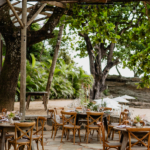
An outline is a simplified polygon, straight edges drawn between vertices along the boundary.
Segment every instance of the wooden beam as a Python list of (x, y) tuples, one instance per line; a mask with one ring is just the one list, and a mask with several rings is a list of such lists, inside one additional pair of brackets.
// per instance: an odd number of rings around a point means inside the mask
[(63, 3), (54, 1), (44, 1), (40, 3), (47, 3), (49, 5), (58, 6), (56, 7), (66, 8), (66, 7)]
[(44, 20), (50, 17), (43, 17), (45, 18), (41, 18), (33, 21), (32, 23), (35, 23), (39, 21)]
[(12, 5), (9, 0), (7, 0), (7, 2), (12, 11), (17, 19), (21, 27), (23, 28), (24, 25), (23, 24), (21, 20), (16, 12), (16, 11)]
[[(40, 14), (45, 15), (49, 17), (52, 15), (49, 13), (44, 12), (40, 12)], [(15, 7), (14, 6), (15, 10), (20, 11), (23, 9), (21, 8)], [(27, 11), (28, 12), (30, 12), (32, 10), (28, 8)]]
[(26, 26), (27, 20), (27, 0), (23, 0), (22, 3), (22, 19), (24, 26), (22, 30), (21, 28), (21, 73), (20, 80), (21, 78), (20, 83), (20, 112), (22, 113), (22, 117), (21, 120), (25, 120), (25, 109), (26, 93), (26, 54), (27, 42), (27, 38), (25, 37), (27, 37), (26, 33), (27, 35), (27, 30)]
[(38, 15), (43, 9), (46, 5), (46, 3), (42, 4), (42, 5), (38, 10), (27, 23), (27, 26), (29, 26)]
[[(19, 17), (22, 13), (22, 12), (21, 10), (19, 13), (17, 13)], [(13, 22), (17, 19), (15, 18), (13, 18), (12, 21)], [(18, 22), (18, 21), (17, 20), (17, 22)]]
[(13, 6), (19, 4), (21, 2), (19, 1), (17, 2), (12, 4)]

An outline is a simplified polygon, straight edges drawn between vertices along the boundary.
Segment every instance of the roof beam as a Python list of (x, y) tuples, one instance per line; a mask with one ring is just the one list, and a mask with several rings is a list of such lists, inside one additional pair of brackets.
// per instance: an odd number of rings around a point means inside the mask
[(19, 4), (21, 2), (19, 1), (17, 2), (16, 2), (12, 4), (13, 6)]
[[(49, 17), (52, 15), (49, 13), (44, 12), (40, 12), (40, 14), (45, 15)], [(18, 11), (22, 11), (22, 8), (17, 7), (13, 7)], [(27, 12), (30, 12), (32, 10), (28, 8), (27, 7)]]
[(27, 26), (29, 26), (37, 16), (43, 9), (47, 4), (45, 3), (43, 4), (42, 5), (38, 10), (27, 23)]
[(45, 18), (41, 18), (33, 21), (32, 23), (35, 23), (39, 21), (44, 20), (50, 17), (43, 17)]
[(17, 19), (21, 27), (23, 28), (24, 26), (21, 20), (16, 12), (16, 11), (12, 5), (9, 0), (7, 0), (7, 2), (12, 11)]

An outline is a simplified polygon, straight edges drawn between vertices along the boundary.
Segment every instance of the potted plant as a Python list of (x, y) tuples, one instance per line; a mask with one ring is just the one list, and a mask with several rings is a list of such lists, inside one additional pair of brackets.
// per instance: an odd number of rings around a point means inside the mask
[(135, 117), (136, 123), (137, 121), (136, 127), (139, 128), (141, 127), (140, 120), (141, 122), (141, 117), (139, 115)]
[(8, 114), (9, 121), (12, 125), (13, 122), (13, 118), (15, 117), (15, 114), (11, 112)]

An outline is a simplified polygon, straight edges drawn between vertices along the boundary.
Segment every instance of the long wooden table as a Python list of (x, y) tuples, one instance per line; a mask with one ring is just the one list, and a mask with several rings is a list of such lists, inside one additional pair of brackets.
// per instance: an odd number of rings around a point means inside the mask
[[(0, 145), (0, 150), (4, 150), (5, 148), (5, 137), (7, 132), (15, 132), (15, 125), (12, 125), (8, 123), (4, 124), (5, 123), (0, 123), (1, 136)], [(27, 130), (30, 128), (27, 128), (19, 127), (23, 130)], [(34, 146), (32, 142), (32, 150), (34, 150)], [(18, 134), (19, 137), (21, 133), (20, 132), (16, 133)], [(21, 148), (20, 146), (19, 150), (23, 150), (22, 146)]]
[[(26, 102), (26, 110), (28, 110), (29, 109), (29, 105), (31, 100), (31, 96), (42, 96), (43, 97), (45, 96), (45, 94), (47, 94), (47, 92), (44, 91), (43, 92), (37, 91), (37, 92), (26, 92), (27, 95), (29, 95), (27, 96), (27, 102)], [(43, 102), (45, 102), (43, 101)], [(45, 106), (44, 106), (45, 107)], [(45, 108), (46, 109), (46, 108)]]
[[(125, 150), (129, 139), (128, 136), (128, 130), (127, 132), (126, 128), (122, 128), (114, 127), (114, 130), (121, 131), (122, 133), (120, 141), (121, 145), (121, 146), (120, 150)], [(143, 135), (144, 135), (148, 132), (142, 132), (138, 133), (134, 133), (138, 135), (136, 136)], [(149, 128), (150, 128), (149, 126), (147, 127), (148, 126), (143, 126)]]

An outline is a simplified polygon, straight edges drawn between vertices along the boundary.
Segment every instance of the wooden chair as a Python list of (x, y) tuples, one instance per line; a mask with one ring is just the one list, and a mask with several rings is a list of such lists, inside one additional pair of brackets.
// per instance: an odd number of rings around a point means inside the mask
[(76, 131), (78, 131), (78, 135), (81, 143), (80, 130), (80, 126), (76, 125), (76, 119), (77, 113), (75, 112), (68, 112), (62, 111), (61, 114), (62, 112), (63, 123), (63, 127), (61, 141), (62, 143), (63, 136), (66, 130), (67, 136), (67, 140), (69, 137), (69, 131), (72, 130), (73, 132), (73, 142), (75, 145), (75, 137)]
[(2, 109), (2, 115), (4, 111), (6, 115), (7, 112), (7, 109), (5, 108)]
[(108, 143), (105, 139), (105, 130), (102, 122), (99, 122), (97, 125), (99, 126), (102, 133), (103, 146), (103, 150), (108, 150), (112, 148), (114, 149), (114, 148), (118, 150), (119, 150), (120, 146), (121, 148), (121, 143), (120, 142), (116, 143), (118, 142), (112, 143)]
[[(39, 150), (38, 143), (39, 142), (40, 142), (42, 146), (42, 150), (44, 150), (43, 139), (43, 134), (45, 122), (48, 120), (44, 117), (38, 117), (37, 120), (36, 128), (36, 132), (33, 133), (32, 138), (36, 143), (37, 145), (37, 150)], [(39, 124), (40, 122), (40, 126), (39, 128)]]
[(64, 108), (65, 107), (56, 107), (54, 108), (56, 115), (57, 115), (61, 116), (59, 117), (62, 118), (61, 113), (62, 110), (63, 112)]
[[(138, 144), (142, 144), (143, 146), (147, 147), (147, 150), (150, 150), (150, 128), (127, 128), (129, 140), (129, 147), (127, 149), (131, 150), (131, 146), (132, 147)], [(131, 137), (135, 138), (137, 141), (133, 143), (133, 141), (131, 141)], [(140, 137), (138, 136), (137, 138), (137, 134), (139, 132)], [(145, 141), (149, 141), (147, 143), (143, 142)], [(136, 132), (136, 136), (135, 134)], [(142, 136), (141, 134), (142, 132)]]
[(63, 125), (63, 123), (59, 123), (56, 121), (56, 117), (54, 109), (52, 109), (48, 111), (52, 112), (51, 113), (53, 117), (52, 118), (52, 130), (51, 139), (53, 137), (53, 133), (54, 131), (54, 136), (53, 140), (55, 140), (55, 137), (57, 133), (58, 128), (62, 127)]
[[(28, 148), (26, 149), (31, 150), (31, 146), (32, 136), (33, 128), (35, 124), (35, 122), (30, 122), (32, 123), (15, 123), (15, 139), (13, 140), (9, 140), (8, 143), (8, 148), (9, 150), (12, 144), (14, 148), (14, 150), (18, 150), (19, 148), (19, 147), (23, 146), (23, 147), (27, 146)], [(22, 128), (29, 128), (26, 132), (21, 129)], [(18, 131), (22, 133), (21, 134), (18, 138), (17, 134)], [(29, 139), (24, 139), (23, 136), (25, 136)], [(30, 133), (30, 135), (27, 134)]]
[[(127, 120), (127, 116), (128, 112), (121, 112), (120, 114), (119, 123), (110, 123), (112, 124), (108, 125), (108, 129), (107, 140), (109, 136), (110, 138), (111, 130), (112, 132), (112, 141), (114, 137), (115, 130), (113, 129), (114, 127), (122, 124), (124, 120)], [(119, 133), (119, 140), (120, 138), (120, 131), (118, 131)]]
[(48, 109), (47, 112), (47, 119), (52, 119), (54, 115), (54, 109)]
[(101, 144), (101, 136), (100, 132), (101, 134), (100, 128), (95, 124), (100, 121), (101, 123), (103, 118), (104, 112), (87, 112), (87, 124), (86, 128), (85, 139), (87, 138), (86, 144), (87, 142), (88, 144), (88, 137), (91, 131), (92, 130), (96, 130), (97, 132), (97, 138), (98, 136), (99, 134), (100, 142)]
[[(105, 106), (104, 111), (110, 110), (108, 111), (112, 111), (112, 108), (106, 107)], [(110, 114), (109, 116), (108, 114), (107, 119), (108, 124), (110, 124)]]

